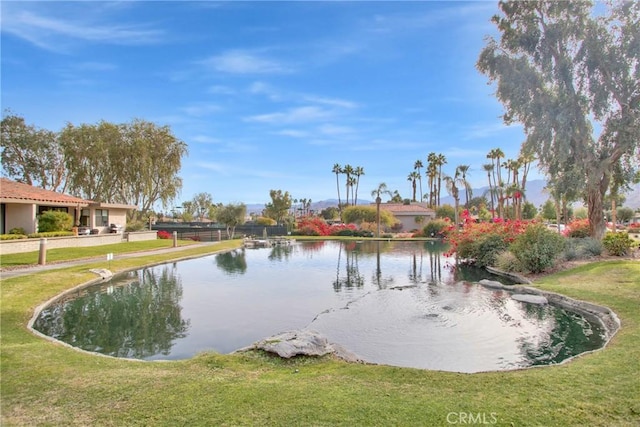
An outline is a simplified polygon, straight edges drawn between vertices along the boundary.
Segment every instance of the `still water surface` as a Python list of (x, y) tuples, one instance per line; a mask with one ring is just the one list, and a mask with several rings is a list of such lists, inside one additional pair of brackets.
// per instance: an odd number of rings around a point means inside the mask
[(280, 332), (306, 328), (318, 331), (370, 362), (401, 366), (464, 372), (510, 369), (534, 365), (558, 363), (570, 356), (603, 346), (603, 329), (580, 316), (552, 306), (537, 306), (512, 300), (509, 292), (486, 289), (472, 282), (485, 278), (497, 279), (483, 270), (453, 267), (453, 260), (444, 256), (445, 245), (435, 242), (326, 242), (299, 242), (289, 246), (261, 249), (246, 249), (148, 268), (118, 276), (108, 282), (82, 290), (52, 305), (43, 311), (34, 326), (39, 331), (80, 348), (115, 356), (149, 360), (189, 358), (201, 351), (228, 353)]

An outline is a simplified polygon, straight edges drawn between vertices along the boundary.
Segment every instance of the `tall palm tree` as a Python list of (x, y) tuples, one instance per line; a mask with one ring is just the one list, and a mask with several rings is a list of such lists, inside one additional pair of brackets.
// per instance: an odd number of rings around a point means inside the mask
[(447, 175), (443, 175), (443, 180), (445, 184), (447, 192), (454, 198), (454, 223), (456, 227), (458, 226), (459, 194), (459, 190), (458, 185), (460, 181), (459, 171), (457, 167), (453, 178)]
[(421, 179), (421, 170), (424, 166), (421, 160), (419, 160), (419, 159), (415, 161), (414, 166), (414, 170), (416, 170), (418, 174), (419, 187), (421, 199), (420, 201), (422, 204), (423, 200), (423, 195)]
[(345, 165), (343, 169), (343, 173), (346, 175), (346, 205), (349, 206), (349, 191), (351, 183), (350, 180), (351, 176), (354, 172), (354, 170), (352, 166), (348, 164), (346, 165)]
[(355, 194), (354, 205), (357, 205), (359, 182), (360, 176), (364, 175), (365, 173), (363, 167), (359, 166), (355, 168), (356, 182), (356, 187)]
[(419, 173), (415, 171), (411, 172), (406, 179), (412, 183), (412, 192), (413, 198), (412, 196), (412, 201), (416, 202), (416, 200), (417, 181), (420, 177)]
[(341, 212), (341, 204), (340, 193), (339, 178), (339, 174), (342, 174), (343, 172), (342, 168), (340, 164), (336, 163), (333, 167), (332, 172), (336, 174), (336, 182), (338, 197), (338, 207), (340, 214)]
[(465, 189), (465, 208), (468, 208), (469, 200), (470, 197), (472, 197), (472, 190), (469, 182), (467, 181), (466, 176), (467, 172), (469, 172), (471, 166), (467, 165), (460, 165), (457, 167), (457, 171), (459, 171), (461, 176), (461, 181)]
[(447, 163), (446, 158), (443, 154), (439, 154), (437, 158), (438, 174), (438, 185), (437, 196), (438, 200), (437, 201), (437, 205), (440, 206), (441, 202), (441, 197), (440, 199), (441, 191), (441, 185), (443, 177), (442, 170), (442, 166)]
[(489, 191), (491, 199), (491, 204), (492, 218), (495, 218), (495, 213), (494, 194), (492, 180), (492, 173), (494, 169), (494, 167), (493, 163), (489, 163), (491, 164), (485, 164), (484, 163), (483, 168), (487, 173), (489, 188), (488, 193)]
[(377, 237), (381, 236), (380, 235), (380, 210), (381, 196), (384, 194), (390, 196), (392, 196), (391, 190), (390, 192), (385, 182), (381, 182), (376, 189), (372, 190), (371, 195), (373, 197), (375, 197), (376, 206), (377, 208), (376, 212), (377, 228)]
[(429, 207), (434, 208), (437, 201), (437, 187), (436, 183), (437, 169), (437, 156), (435, 152), (430, 152), (427, 157), (428, 164), (426, 173), (429, 179), (429, 191), (430, 195), (429, 200)]
[(352, 176), (348, 178), (348, 184), (347, 182), (348, 187), (351, 191), (351, 196), (352, 204), (355, 205), (354, 188), (356, 184), (357, 181), (355, 176)]

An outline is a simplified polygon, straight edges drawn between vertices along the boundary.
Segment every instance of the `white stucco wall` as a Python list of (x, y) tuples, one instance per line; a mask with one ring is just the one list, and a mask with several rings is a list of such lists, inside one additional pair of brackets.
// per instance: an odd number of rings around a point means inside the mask
[(9, 232), (12, 228), (23, 228), (27, 234), (37, 232), (36, 205), (32, 204), (6, 204), (5, 212), (6, 220), (6, 228), (5, 232)]

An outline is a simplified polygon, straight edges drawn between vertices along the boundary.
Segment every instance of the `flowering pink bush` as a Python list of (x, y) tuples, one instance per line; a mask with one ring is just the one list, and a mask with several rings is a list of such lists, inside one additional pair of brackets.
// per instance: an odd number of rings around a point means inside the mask
[(172, 238), (172, 234), (166, 231), (162, 230), (161, 230), (157, 232), (157, 237), (160, 239), (170, 239)]
[(529, 225), (535, 221), (524, 221), (518, 220), (514, 221), (497, 218), (492, 222), (488, 222), (476, 223), (468, 214), (462, 213), (463, 227), (459, 230), (452, 229), (448, 233), (446, 240), (450, 245), (450, 249), (445, 255), (450, 256), (455, 253), (459, 257), (465, 259), (473, 259), (477, 265), (482, 266), (493, 265), (498, 254), (506, 250), (516, 237), (524, 232)]
[(328, 236), (345, 235), (356, 230), (356, 226), (352, 224), (347, 224), (329, 225), (322, 218), (309, 216), (298, 220), (297, 229), (296, 234), (300, 235), (323, 236)]
[(563, 233), (566, 237), (585, 238), (590, 236), (589, 224), (590, 224), (588, 219), (581, 219), (570, 222)]

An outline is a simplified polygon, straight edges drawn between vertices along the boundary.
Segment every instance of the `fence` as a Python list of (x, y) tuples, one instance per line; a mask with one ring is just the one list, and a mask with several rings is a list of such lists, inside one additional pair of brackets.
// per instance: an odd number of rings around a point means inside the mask
[[(208, 226), (192, 226), (178, 225), (170, 223), (157, 223), (151, 228), (156, 231), (165, 231), (170, 233), (177, 232), (178, 239), (184, 240), (189, 239), (201, 241), (215, 241), (228, 239), (226, 227)], [(264, 237), (266, 233), (267, 237), (288, 235), (288, 231), (286, 226), (270, 226), (248, 225), (244, 225), (235, 227), (235, 238), (246, 236), (251, 236)]]

